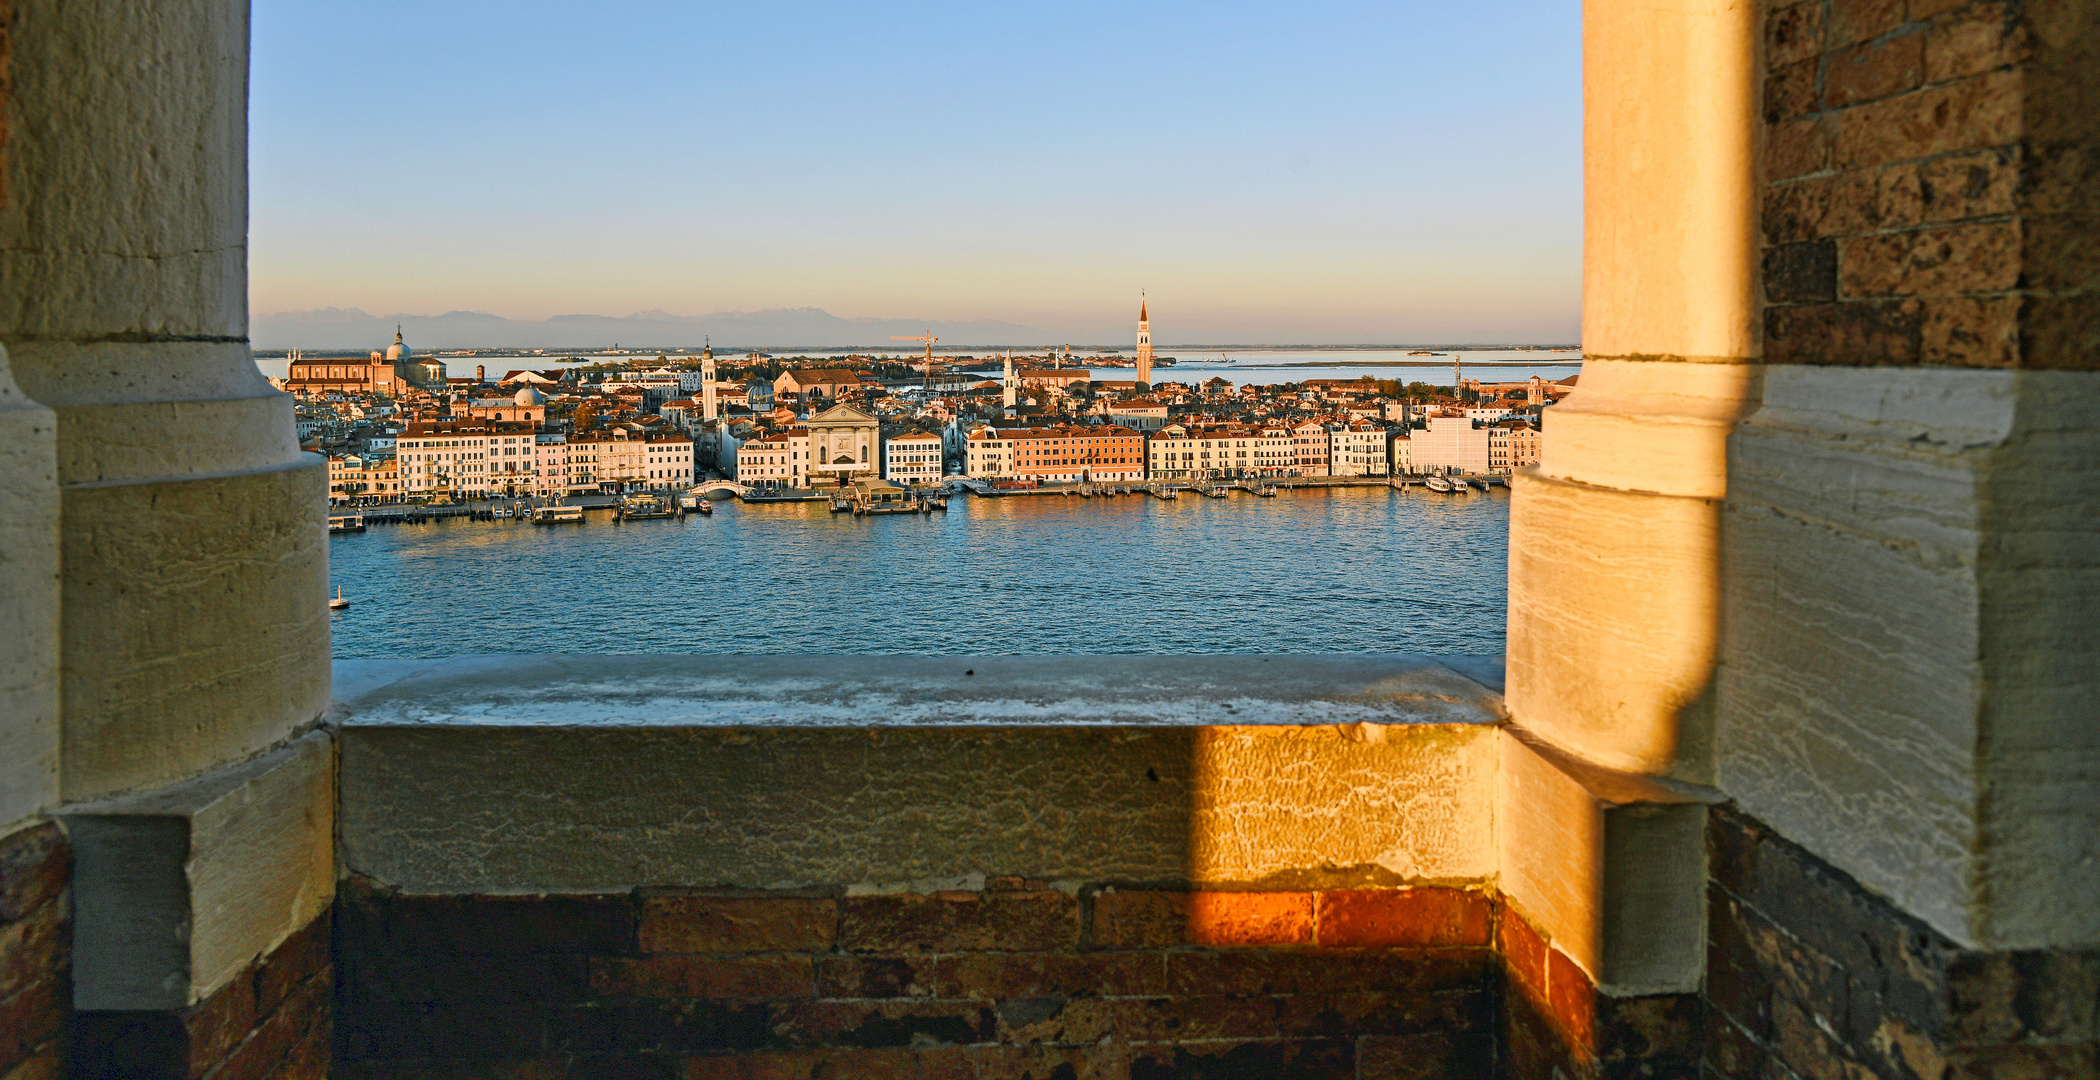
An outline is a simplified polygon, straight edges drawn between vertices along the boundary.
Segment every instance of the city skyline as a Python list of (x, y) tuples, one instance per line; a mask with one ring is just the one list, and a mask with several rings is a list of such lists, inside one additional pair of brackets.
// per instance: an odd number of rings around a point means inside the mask
[(1567, 342), (1578, 336), (1581, 144), (1577, 14), (1571, 6), (1508, 0), (1470, 8), (1325, 4), (1284, 12), (1157, 5), (1014, 12), (956, 8), (696, 11), (648, 3), (612, 3), (583, 26), (543, 4), (254, 8), (250, 307), (259, 317), (353, 307), (379, 316), (470, 310), (514, 320), (659, 311), (685, 316), (817, 307), (841, 319), (1014, 324), (1049, 340), (1113, 342), (1129, 339), (1139, 289), (1155, 300), (1158, 343)]

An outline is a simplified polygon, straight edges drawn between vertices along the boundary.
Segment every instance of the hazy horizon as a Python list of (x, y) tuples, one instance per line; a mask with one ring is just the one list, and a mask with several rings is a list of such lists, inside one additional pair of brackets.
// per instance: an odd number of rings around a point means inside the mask
[(250, 306), (259, 318), (354, 307), (368, 313), (478, 311), (525, 324), (571, 313), (677, 313), (676, 318), (817, 308), (848, 322), (1010, 324), (1050, 341), (1128, 341), (1144, 288), (1160, 343), (1258, 341), (1304, 344), (1429, 341), (1566, 342), (1578, 334), (1581, 287), (1579, 8), (1536, 0), (1493, 0), (1481, 5), (1322, 3), (1285, 8), (1164, 3), (1011, 8), (957, 5), (768, 5), (714, 8), (646, 0), (610, 0), (585, 16), (538, 1), (304, 5), (262, 0), (253, 7)]

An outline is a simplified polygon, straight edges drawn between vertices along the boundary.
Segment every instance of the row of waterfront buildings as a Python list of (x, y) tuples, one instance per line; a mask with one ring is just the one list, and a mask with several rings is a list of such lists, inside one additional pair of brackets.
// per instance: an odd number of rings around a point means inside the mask
[(1152, 383), (1149, 327), (1141, 322), (1139, 379), (1104, 380), (1051, 354), (988, 375), (843, 356), (828, 366), (784, 366), (755, 354), (722, 370), (713, 354), (591, 369), (524, 370), (451, 378), (438, 363), (416, 358), (401, 340), (368, 358), (292, 359), (283, 387), (296, 395), (302, 441), (331, 460), (331, 499), (339, 502), (556, 496), (631, 490), (674, 491), (715, 476), (760, 489), (808, 489), (873, 478), (917, 486), (960, 475), (1000, 483), (1097, 483), (1506, 472), (1537, 461), (1542, 408), (1571, 390), (1573, 381), (1490, 384), (1459, 378), (1455, 390), (1362, 379), (1237, 386), (1221, 377)]

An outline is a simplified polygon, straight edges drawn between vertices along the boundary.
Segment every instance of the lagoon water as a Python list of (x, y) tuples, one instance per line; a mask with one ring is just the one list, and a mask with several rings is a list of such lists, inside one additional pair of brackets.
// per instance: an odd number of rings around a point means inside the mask
[(613, 524), (600, 512), (581, 527), (462, 521), (390, 526), (330, 538), (332, 580), (354, 604), (332, 617), (338, 658), (427, 657), (478, 653), (1153, 654), (1199, 653), (1490, 654), (1503, 652), (1508, 520), (1507, 492), (1453, 496), (1378, 488), (1303, 488), (1263, 500), (1241, 492), (1222, 500), (1197, 498), (955, 497), (945, 515), (866, 518), (830, 514), (822, 502), (748, 505), (726, 500), (712, 517)]

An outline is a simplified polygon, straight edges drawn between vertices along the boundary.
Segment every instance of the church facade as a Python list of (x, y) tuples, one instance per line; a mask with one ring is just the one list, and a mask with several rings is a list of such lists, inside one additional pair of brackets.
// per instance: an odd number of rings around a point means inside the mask
[(834, 405), (807, 421), (810, 461), (809, 479), (812, 486), (876, 478), (879, 473), (879, 423), (876, 418), (849, 405)]

